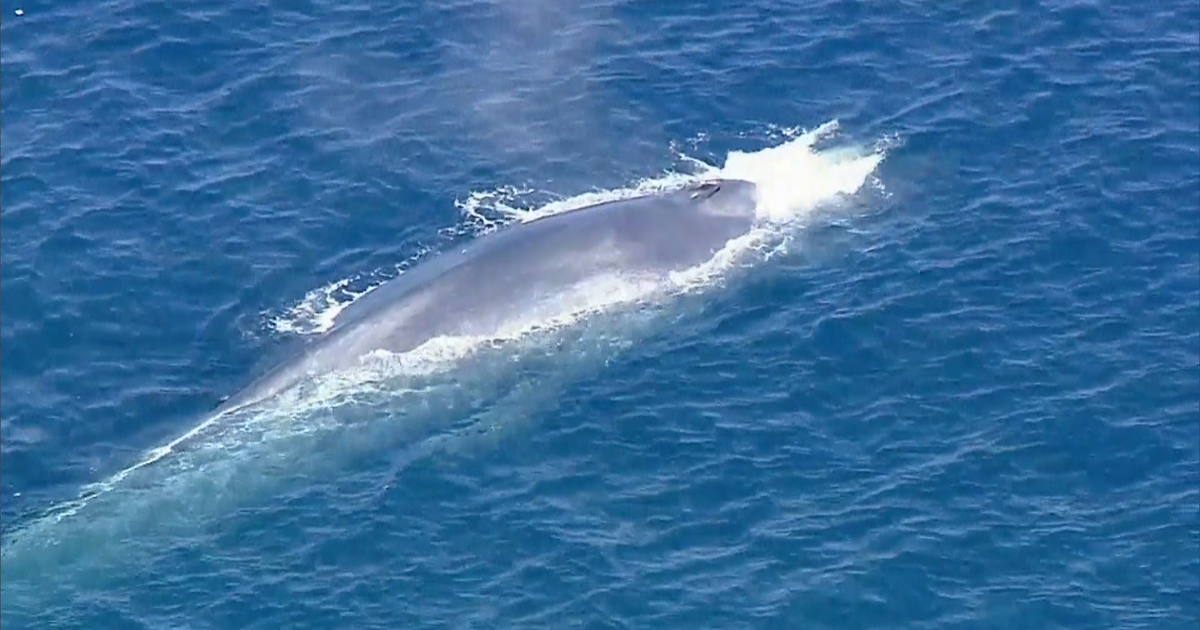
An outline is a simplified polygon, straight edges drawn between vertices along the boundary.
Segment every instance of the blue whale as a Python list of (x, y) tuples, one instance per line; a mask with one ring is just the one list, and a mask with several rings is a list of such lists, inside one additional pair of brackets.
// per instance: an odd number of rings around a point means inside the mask
[(706, 262), (732, 239), (748, 232), (755, 222), (756, 186), (748, 181), (724, 179), (700, 182), (672, 191), (596, 204), (506, 227), (427, 260), (355, 301), (338, 315), (332, 326), (292, 361), (282, 363), (216, 408), (217, 415), (265, 400), (309, 376), (354, 367), (368, 353), (379, 350), (401, 353), (442, 335), (486, 335), (539, 300), (550, 299), (580, 282), (605, 274), (626, 274), (656, 281)]

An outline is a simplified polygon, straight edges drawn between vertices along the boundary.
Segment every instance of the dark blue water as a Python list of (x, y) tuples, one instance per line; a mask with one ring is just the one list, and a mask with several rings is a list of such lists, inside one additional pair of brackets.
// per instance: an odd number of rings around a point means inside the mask
[[(1196, 628), (1200, 608), (1200, 4), (1185, 0), (1150, 3), (1022, 2), (997, 10), (984, 3), (501, 1), (377, 4), (35, 0), (4, 6), (0, 207), (2, 403), (3, 624), (5, 628)], [(670, 299), (631, 303), (447, 363), (412, 389), (327, 385), (324, 395), (217, 428), (122, 481), (105, 481), (199, 423), (206, 412), (362, 291), (453, 242), (551, 201), (572, 206), (695, 174), (693, 158), (756, 180), (773, 193), (774, 249)], [(60, 507), (100, 483), (96, 501), (72, 513)]]

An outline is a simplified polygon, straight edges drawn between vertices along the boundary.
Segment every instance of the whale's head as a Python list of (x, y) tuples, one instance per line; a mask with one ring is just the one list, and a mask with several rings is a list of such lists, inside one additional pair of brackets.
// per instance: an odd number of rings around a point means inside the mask
[(752, 182), (734, 179), (714, 179), (698, 183), (684, 190), (691, 202), (695, 204), (700, 211), (706, 214), (725, 217), (753, 218), (756, 212), (757, 198), (757, 188)]

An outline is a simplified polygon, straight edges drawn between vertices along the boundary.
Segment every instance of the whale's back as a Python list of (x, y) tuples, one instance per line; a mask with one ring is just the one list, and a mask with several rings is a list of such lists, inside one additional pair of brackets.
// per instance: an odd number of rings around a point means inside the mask
[(276, 367), (220, 407), (227, 410), (271, 396), (307, 375), (351, 367), (372, 350), (406, 352), (442, 334), (488, 335), (534, 305), (554, 297), (591, 278), (608, 274), (632, 274), (658, 276), (705, 262), (730, 239), (748, 230), (753, 220), (753, 199), (742, 196), (714, 197), (714, 187), (701, 187), (602, 203), (506, 227), (431, 257), (356, 300), (336, 317), (331, 328), (293, 360)]

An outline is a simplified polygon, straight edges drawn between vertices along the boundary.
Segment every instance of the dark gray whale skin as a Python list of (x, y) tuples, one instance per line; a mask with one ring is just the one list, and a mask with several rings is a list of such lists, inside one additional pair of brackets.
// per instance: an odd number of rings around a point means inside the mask
[(578, 283), (603, 274), (624, 273), (663, 278), (670, 273), (705, 263), (730, 240), (748, 232), (755, 222), (756, 186), (744, 180), (719, 179), (693, 184), (678, 190), (601, 203), (505, 227), (429, 259), (365, 295), (340, 312), (330, 328), (291, 360), (277, 366), (214, 409), (215, 416), (273, 397), (308, 376), (352, 367), (373, 350), (405, 352), (443, 334), (487, 334), (537, 300), (551, 298)]

